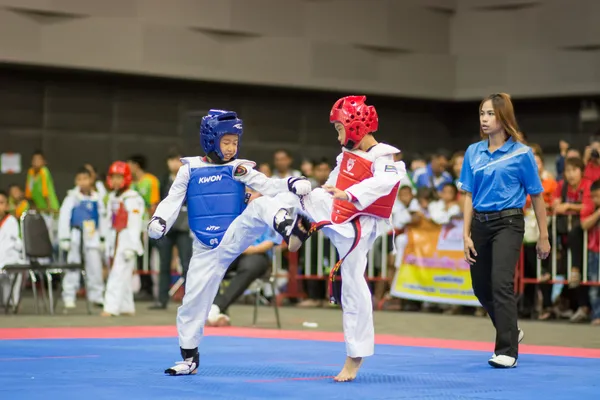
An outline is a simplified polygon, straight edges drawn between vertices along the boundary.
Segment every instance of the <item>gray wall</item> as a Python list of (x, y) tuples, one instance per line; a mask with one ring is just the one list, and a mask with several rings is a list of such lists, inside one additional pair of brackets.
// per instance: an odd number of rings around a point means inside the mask
[(313, 89), (355, 91), (407, 97), (442, 99), (477, 99), (486, 92), (505, 91), (519, 97), (600, 94), (600, 25), (598, 21), (600, 1), (596, 0), (23, 0), (0, 0), (0, 61), (5, 62), (227, 82)]
[[(22, 152), (24, 168), (29, 166), (31, 154), (38, 148), (45, 152), (61, 196), (71, 187), (74, 170), (85, 162), (91, 162), (104, 171), (112, 161), (125, 158), (134, 153), (143, 153), (149, 157), (149, 171), (161, 173), (164, 167), (164, 158), (170, 146), (179, 145), (187, 156), (200, 154), (198, 127), (200, 116), (210, 108), (234, 109), (245, 122), (241, 156), (258, 161), (272, 161), (273, 150), (282, 147), (291, 150), (298, 163), (303, 156), (314, 159), (329, 157), (332, 161), (339, 151), (335, 132), (328, 120), (330, 107), (341, 94), (242, 86), (220, 85), (68, 71), (12, 68), (0, 66), (0, 152)], [(465, 144), (467, 139), (460, 142), (451, 137), (448, 118), (452, 116), (444, 102), (404, 100), (370, 96), (367, 101), (376, 105), (380, 119), (379, 139), (395, 145), (408, 152), (421, 149), (427, 144), (454, 146)], [(0, 176), (0, 188), (12, 182), (25, 183), (25, 174)]]

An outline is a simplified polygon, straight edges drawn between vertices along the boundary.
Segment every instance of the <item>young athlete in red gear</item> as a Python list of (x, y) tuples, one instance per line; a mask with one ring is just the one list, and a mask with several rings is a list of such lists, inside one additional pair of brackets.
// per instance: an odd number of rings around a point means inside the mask
[(135, 313), (134, 299), (132, 287), (132, 275), (135, 268), (138, 256), (143, 254), (143, 246), (141, 241), (142, 225), (142, 220), (144, 209), (144, 201), (138, 193), (130, 189), (132, 178), (129, 167), (126, 162), (116, 161), (110, 167), (108, 173), (109, 186), (112, 191), (109, 196), (107, 207), (108, 229), (106, 241), (106, 250), (111, 267), (105, 291), (103, 316), (131, 315)]
[[(283, 235), (291, 248), (298, 248), (300, 243), (308, 238), (298, 228), (298, 213), (308, 216), (313, 222), (310, 233), (322, 228), (343, 257), (332, 270), (330, 286), (333, 301), (341, 303), (343, 314), (343, 324), (347, 355), (344, 367), (336, 377), (335, 381), (349, 381), (355, 378), (364, 357), (374, 354), (374, 334), (371, 294), (364, 275), (367, 264), (367, 255), (377, 237), (388, 230), (383, 221), (390, 218), (400, 181), (406, 174), (404, 162), (394, 162), (393, 155), (400, 151), (396, 148), (376, 141), (372, 134), (378, 127), (378, 118), (375, 108), (365, 104), (366, 96), (348, 96), (338, 100), (331, 110), (330, 119), (338, 133), (338, 139), (343, 148), (342, 153), (337, 158), (337, 165), (322, 188), (315, 189), (308, 195), (299, 197), (289, 193), (280, 194), (273, 198), (260, 198), (251, 203), (246, 212), (263, 216), (264, 221), (269, 211), (275, 214), (274, 228)], [(341, 282), (336, 278), (341, 274)]]

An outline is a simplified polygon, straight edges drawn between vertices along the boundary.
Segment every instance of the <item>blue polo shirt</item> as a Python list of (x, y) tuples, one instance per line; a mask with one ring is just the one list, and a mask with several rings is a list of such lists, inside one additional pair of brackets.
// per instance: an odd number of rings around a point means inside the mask
[(462, 190), (472, 193), (473, 209), (479, 212), (489, 212), (515, 208), (524, 208), (527, 194), (536, 195), (544, 192), (539, 176), (536, 162), (531, 148), (510, 138), (503, 146), (492, 153), (488, 149), (488, 141), (484, 140), (469, 146), (465, 155), (458, 186)]
[(433, 173), (430, 162), (426, 167), (423, 167), (416, 170), (413, 176), (413, 181), (417, 188), (428, 187), (440, 191), (444, 185), (453, 182), (452, 176), (448, 172), (444, 171), (438, 178)]
[[(276, 247), (278, 245), (282, 243), (282, 237), (278, 234), (272, 229), (271, 228), (267, 228), (263, 233), (253, 244), (253, 246), (257, 246), (266, 241), (272, 241)], [(266, 252), (266, 256), (270, 258), (273, 254), (273, 250), (271, 249)]]

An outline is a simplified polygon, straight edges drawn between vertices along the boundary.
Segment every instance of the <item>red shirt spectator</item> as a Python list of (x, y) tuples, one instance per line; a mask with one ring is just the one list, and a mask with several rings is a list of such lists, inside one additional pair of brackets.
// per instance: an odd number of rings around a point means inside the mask
[[(566, 196), (564, 202), (569, 203), (582, 203), (585, 196), (589, 196), (589, 192), (592, 181), (584, 178), (580, 181), (579, 185), (575, 188), (569, 185), (568, 184)], [(559, 181), (553, 194), (553, 200), (559, 199), (563, 202), (562, 196), (563, 192), (563, 187), (566, 181), (563, 180)]]
[(580, 213), (582, 209), (582, 205), (584, 198), (591, 196), (590, 189), (592, 182), (582, 177), (585, 168), (581, 159), (577, 158), (567, 158), (565, 164), (564, 179), (557, 184), (553, 194), (553, 212), (556, 214), (567, 214), (575, 212)]
[(588, 231), (588, 249), (593, 252), (600, 253), (600, 227), (599, 229), (600, 221), (600, 181), (595, 181), (590, 188), (590, 196), (585, 197), (582, 210), (580, 214), (581, 220), (581, 225), (583, 229)]
[(585, 169), (584, 173), (584, 177), (592, 182), (596, 181), (596, 180), (600, 179), (600, 164), (598, 164), (593, 161), (589, 161), (586, 166)]

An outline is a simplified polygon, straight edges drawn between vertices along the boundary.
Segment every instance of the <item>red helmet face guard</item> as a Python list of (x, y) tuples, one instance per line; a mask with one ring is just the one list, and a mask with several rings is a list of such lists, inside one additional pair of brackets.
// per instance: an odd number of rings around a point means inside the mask
[(346, 96), (336, 101), (330, 112), (330, 122), (333, 123), (337, 122), (343, 125), (345, 130), (345, 137), (343, 146), (351, 149), (356, 148), (362, 139), (368, 134), (377, 131), (378, 127), (378, 118), (376, 110), (374, 106), (369, 106), (365, 104), (366, 96)]
[[(110, 189), (114, 190), (123, 189), (127, 189), (130, 187), (132, 180), (132, 176), (130, 168), (128, 164), (121, 161), (117, 161), (110, 165), (107, 176), (107, 185)], [(117, 174), (123, 176), (123, 184), (119, 187), (114, 187), (111, 180), (112, 175)]]

